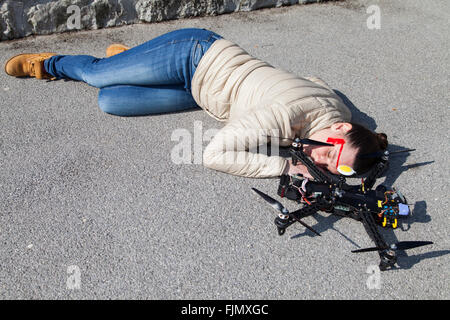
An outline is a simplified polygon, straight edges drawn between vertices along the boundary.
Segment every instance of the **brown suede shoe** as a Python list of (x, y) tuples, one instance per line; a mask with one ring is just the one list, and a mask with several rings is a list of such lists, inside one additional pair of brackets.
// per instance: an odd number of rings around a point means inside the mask
[(117, 44), (117, 43), (109, 46), (106, 50), (106, 57), (110, 57), (117, 54), (121, 53), (131, 48), (122, 44)]
[(8, 75), (18, 77), (35, 77), (38, 79), (52, 79), (53, 77), (45, 71), (44, 64), (44, 60), (45, 60), (57, 54), (55, 53), (38, 53), (34, 54), (23, 54), (17, 55), (8, 60), (5, 65), (5, 71)]

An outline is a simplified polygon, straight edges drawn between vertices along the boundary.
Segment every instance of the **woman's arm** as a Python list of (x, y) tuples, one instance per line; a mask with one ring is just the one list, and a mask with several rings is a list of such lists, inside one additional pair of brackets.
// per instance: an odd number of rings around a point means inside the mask
[[(278, 155), (278, 144), (269, 146), (275, 155), (268, 156), (266, 152), (259, 152), (253, 151), (259, 146), (264, 145), (268, 139), (264, 139), (266, 135), (293, 138), (293, 132), (291, 126), (290, 114), (284, 107), (275, 104), (258, 108), (252, 111), (248, 115), (232, 121), (219, 131), (206, 148), (203, 155), (203, 163), (206, 167), (223, 172), (240, 176), (258, 178), (277, 177), (285, 173), (289, 169), (293, 170), (293, 166), (289, 166), (288, 160)], [(275, 138), (272, 142), (279, 142)]]

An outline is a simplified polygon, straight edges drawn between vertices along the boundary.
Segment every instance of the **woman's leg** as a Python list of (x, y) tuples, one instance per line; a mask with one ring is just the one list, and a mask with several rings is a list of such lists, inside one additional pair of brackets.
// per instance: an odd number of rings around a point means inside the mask
[(136, 85), (145, 86), (179, 84), (183, 84), (185, 89), (190, 89), (190, 83), (196, 67), (201, 57), (213, 42), (221, 37), (213, 32), (203, 29), (181, 29), (167, 33), (112, 57), (102, 59), (84, 55), (72, 56), (54, 56), (44, 62), (45, 70), (53, 76), (59, 78), (67, 78), (82, 81), (99, 88), (116, 85)]
[(199, 108), (193, 99), (191, 94), (185, 90), (183, 84), (179, 85), (167, 85), (147, 87), (143, 86), (119, 85), (111, 86), (102, 88), (99, 92), (98, 102), (101, 109), (107, 113), (120, 116), (137, 116), (180, 111), (195, 108)]

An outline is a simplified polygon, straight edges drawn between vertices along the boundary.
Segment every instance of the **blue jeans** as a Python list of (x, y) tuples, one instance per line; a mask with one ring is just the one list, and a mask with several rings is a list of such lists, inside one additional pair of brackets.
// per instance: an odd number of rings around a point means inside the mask
[(209, 30), (191, 28), (178, 30), (167, 33), (121, 53), (108, 58), (98, 58), (86, 55), (58, 55), (45, 60), (44, 65), (46, 72), (59, 79), (71, 79), (85, 82), (92, 86), (100, 88), (98, 102), (101, 109), (108, 113), (123, 116), (134, 116), (179, 111), (198, 107), (191, 94), (191, 81), (200, 60), (204, 54), (215, 40), (223, 38), (219, 35)]

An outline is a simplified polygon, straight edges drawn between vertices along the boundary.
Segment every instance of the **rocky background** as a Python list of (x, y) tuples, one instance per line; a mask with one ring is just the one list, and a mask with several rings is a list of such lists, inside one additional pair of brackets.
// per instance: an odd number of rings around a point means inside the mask
[(264, 8), (327, 1), (325, 0), (40, 0), (34, 1), (26, 0), (22, 1), (4, 0), (0, 2), (0, 40), (7, 40), (24, 37), (29, 35), (48, 34), (73, 30), (90, 29), (96, 29), (143, 22), (157, 22), (167, 20), (207, 15), (215, 15), (240, 11), (249, 11)]

